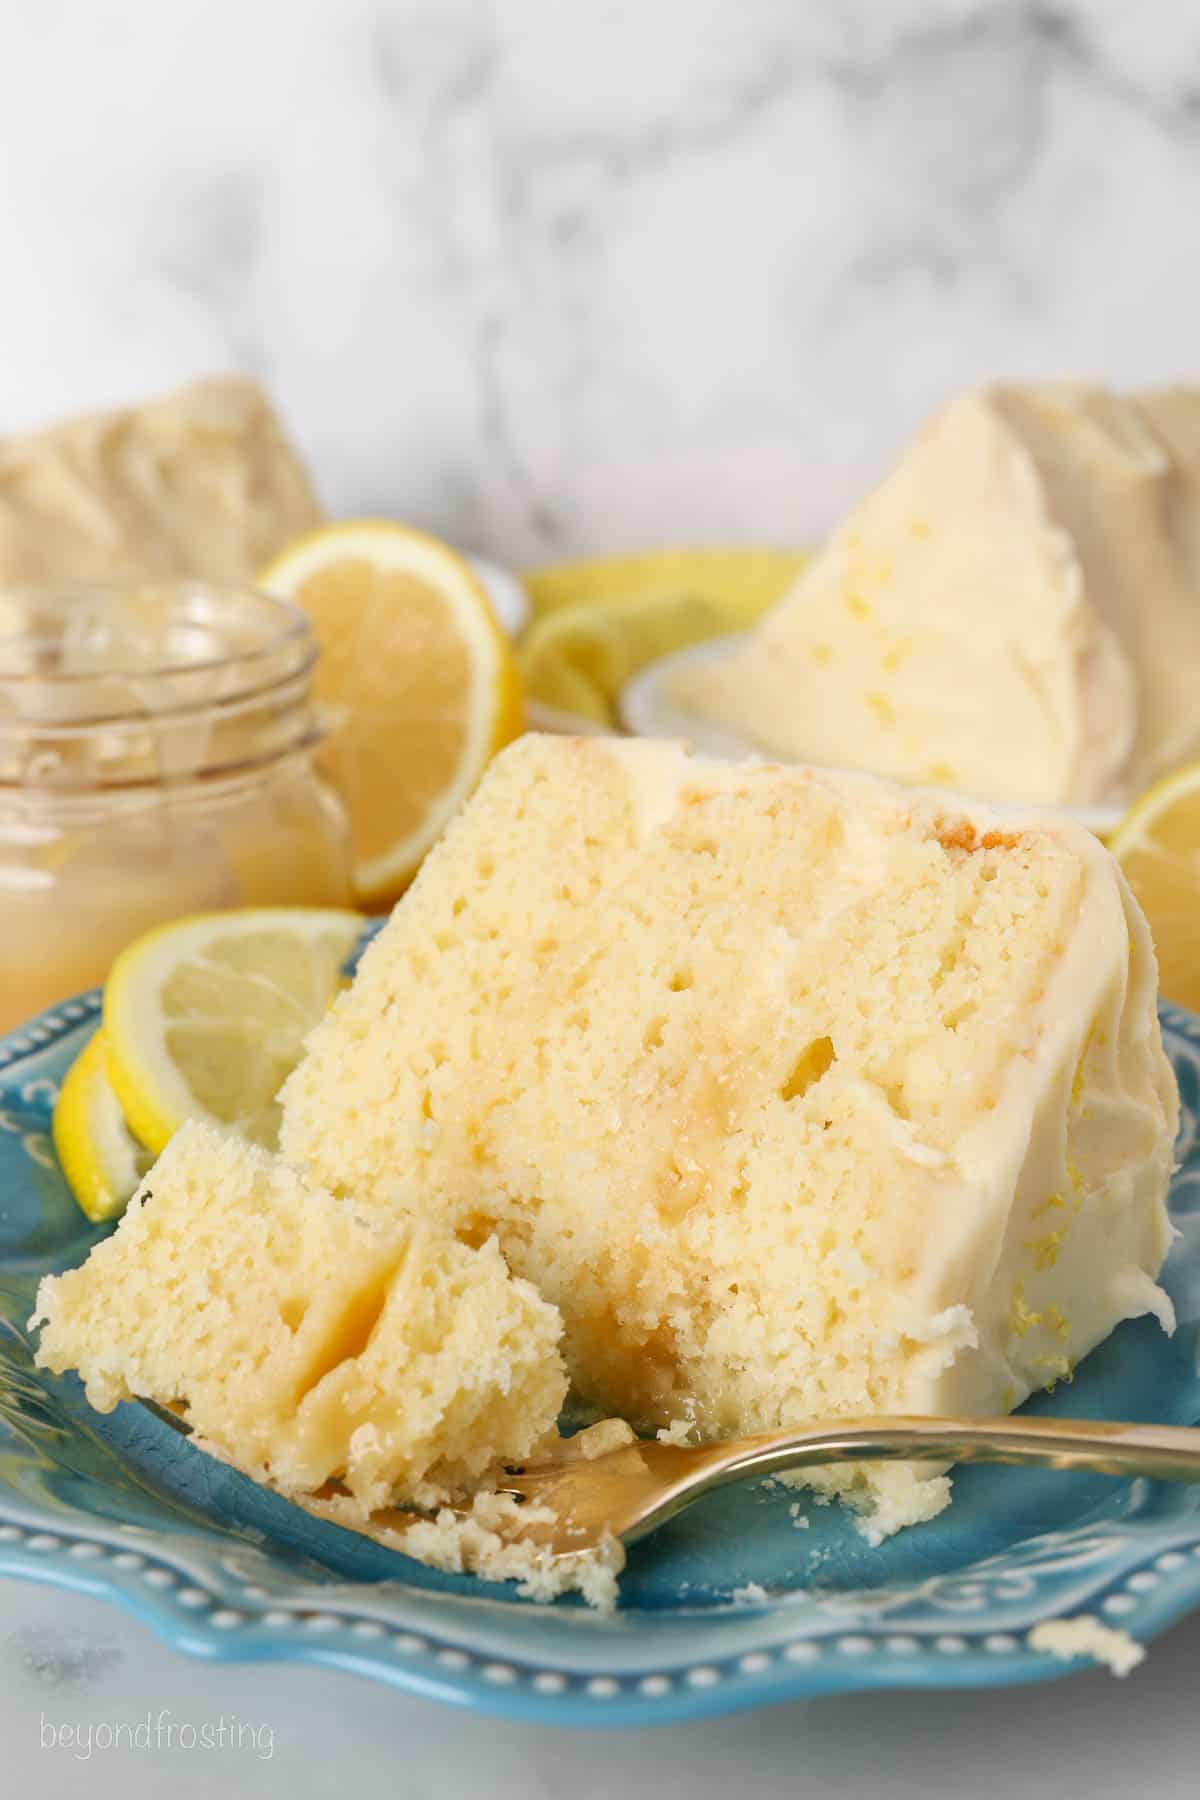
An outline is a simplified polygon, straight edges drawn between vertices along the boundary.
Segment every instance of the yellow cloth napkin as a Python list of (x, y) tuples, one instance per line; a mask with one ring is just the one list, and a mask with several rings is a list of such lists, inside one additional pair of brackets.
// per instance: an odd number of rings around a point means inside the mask
[(801, 552), (764, 549), (719, 549), (711, 550), (673, 550), (560, 564), (528, 572), (523, 577), (531, 601), (532, 619), (517, 651), (529, 698), (556, 710), (575, 714), (607, 727), (616, 723), (614, 702), (621, 688), (645, 665), (684, 647), (719, 635), (747, 630), (785, 591), (807, 559)]

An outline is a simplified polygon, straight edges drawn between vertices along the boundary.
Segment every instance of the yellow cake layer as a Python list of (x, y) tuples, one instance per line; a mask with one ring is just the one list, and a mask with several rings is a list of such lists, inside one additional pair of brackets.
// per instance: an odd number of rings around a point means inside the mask
[[(384, 1218), (431, 1216), (471, 1244), (497, 1234), (509, 1263), (563, 1311), (571, 1377), (593, 1401), (640, 1424), (728, 1436), (836, 1413), (996, 1411), (1060, 1376), (1127, 1315), (1171, 1310), (1154, 1281), (1171, 1237), (1164, 1206), (1177, 1102), (1155, 1015), (1155, 966), (1145, 924), (1109, 854), (1084, 831), (1035, 819), (1012, 826), (941, 797), (806, 769), (708, 762), (667, 744), (527, 737), (502, 754), (371, 948), (284, 1090), (283, 1151)], [(826, 1478), (868, 1492), (877, 1532), (937, 1510), (946, 1490), (902, 1468)]]
[(480, 1483), (499, 1463), (525, 1459), (553, 1428), (566, 1391), (558, 1314), (524, 1281), (511, 1278), (494, 1240), (473, 1250), (430, 1224), (401, 1217), (368, 1220), (268, 1152), (196, 1122), (183, 1127), (157, 1162), (113, 1236), (96, 1247), (82, 1267), (42, 1282), (34, 1322), (42, 1324), (38, 1361), (56, 1372), (79, 1370), (92, 1405), (105, 1411), (133, 1395), (181, 1406), (196, 1436), (226, 1461), (289, 1495), (310, 1494), (332, 1478), (349, 1492), (340, 1503), (352, 1519), (399, 1500), (427, 1504)]

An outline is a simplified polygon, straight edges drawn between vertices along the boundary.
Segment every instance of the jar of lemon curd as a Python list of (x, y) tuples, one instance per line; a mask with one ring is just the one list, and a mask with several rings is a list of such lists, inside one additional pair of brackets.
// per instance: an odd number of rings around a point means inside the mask
[(251, 591), (172, 583), (113, 589), (94, 587), (0, 591), (0, 1030), (104, 977), (119, 949), (154, 924), (191, 912), (247, 905), (349, 905), (349, 830), (340, 800), (315, 771), (313, 756), (324, 730), (310, 691), (317, 650), (304, 615), (288, 603)]

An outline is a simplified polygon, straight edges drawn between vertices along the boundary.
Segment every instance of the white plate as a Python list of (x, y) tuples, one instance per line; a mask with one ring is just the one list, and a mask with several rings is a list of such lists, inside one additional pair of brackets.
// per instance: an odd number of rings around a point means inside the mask
[(515, 573), (488, 558), (466, 551), (462, 553), (486, 591), (501, 626), (510, 637), (515, 637), (526, 628), (530, 616), (530, 602), (524, 585)]
[[(682, 670), (724, 662), (745, 640), (745, 633), (714, 639), (677, 651), (649, 665), (624, 687), (617, 699), (618, 714), (627, 731), (636, 736), (685, 739), (698, 751), (727, 759), (764, 755), (762, 749), (733, 731), (687, 709), (671, 696), (670, 680)], [(1115, 829), (1124, 814), (1120, 806), (1068, 807), (1025, 806), (973, 801), (964, 795), (968, 803), (983, 804), (1001, 816), (1042, 812), (1060, 812), (1102, 836)]]

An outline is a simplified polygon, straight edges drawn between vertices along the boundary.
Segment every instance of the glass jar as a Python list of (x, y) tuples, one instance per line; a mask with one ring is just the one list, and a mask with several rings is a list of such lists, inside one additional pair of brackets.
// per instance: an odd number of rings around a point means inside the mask
[(40, 1008), (103, 980), (118, 950), (147, 928), (178, 915), (245, 905), (350, 905), (348, 828), (341, 801), (316, 773), (312, 755), (325, 733), (310, 692), (317, 652), (306, 617), (289, 603), (257, 593), (190, 582), (134, 587), (0, 590), (0, 1029), (10, 1028)]

